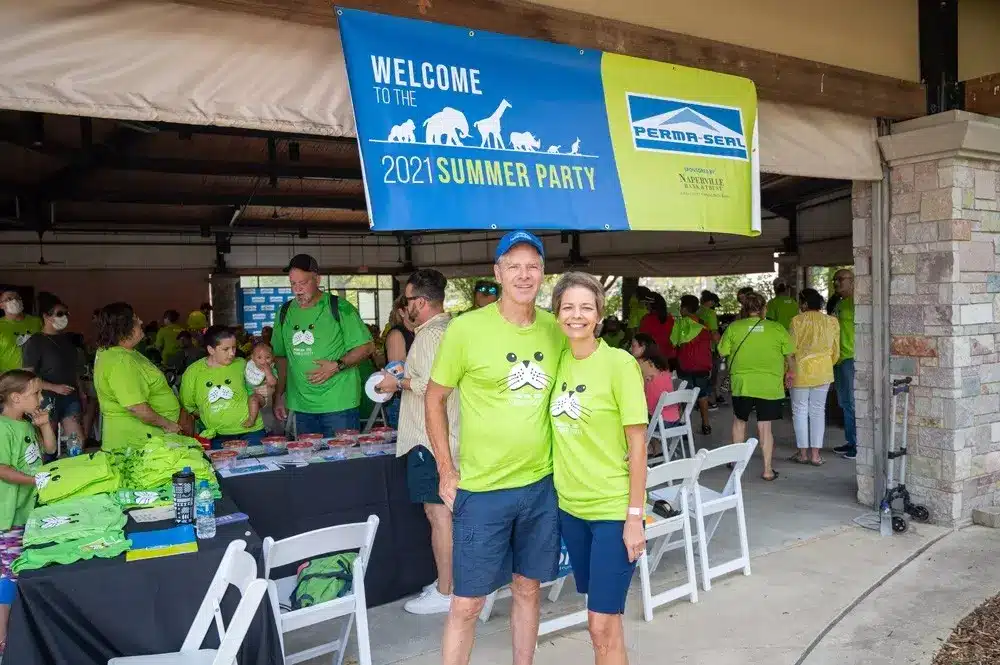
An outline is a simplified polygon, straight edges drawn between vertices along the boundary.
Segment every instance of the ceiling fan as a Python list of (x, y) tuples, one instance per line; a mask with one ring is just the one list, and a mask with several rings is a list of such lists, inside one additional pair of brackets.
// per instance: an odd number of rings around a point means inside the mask
[(50, 261), (45, 259), (44, 252), (44, 243), (43, 239), (44, 231), (38, 231), (38, 241), (39, 257), (37, 262), (29, 261), (23, 261), (17, 262), (21, 265), (36, 265), (41, 266), (60, 265), (64, 265), (66, 261)]

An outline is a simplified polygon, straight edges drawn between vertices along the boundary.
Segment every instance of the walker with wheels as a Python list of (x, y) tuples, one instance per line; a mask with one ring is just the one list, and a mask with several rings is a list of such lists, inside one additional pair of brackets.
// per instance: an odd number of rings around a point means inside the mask
[[(929, 520), (929, 512), (925, 506), (911, 503), (910, 493), (905, 486), (908, 434), (909, 396), (912, 377), (905, 378), (892, 381), (892, 402), (889, 447), (887, 454), (886, 490), (881, 506), (887, 506), (892, 512), (892, 530), (898, 533), (905, 532), (908, 526), (905, 515), (921, 523)], [(896, 417), (901, 394), (903, 396), (902, 433), (900, 446), (896, 450)], [(892, 505), (897, 501), (902, 501), (902, 510), (895, 510)], [(896, 459), (899, 459), (898, 484), (896, 484)]]

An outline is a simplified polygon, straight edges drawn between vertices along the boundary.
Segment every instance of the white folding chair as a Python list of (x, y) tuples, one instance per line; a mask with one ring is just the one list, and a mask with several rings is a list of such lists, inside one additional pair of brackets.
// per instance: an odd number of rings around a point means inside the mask
[[(678, 447), (681, 447), (682, 456), (693, 458), (695, 454), (691, 415), (696, 404), (700, 390), (696, 388), (688, 390), (684, 381), (678, 390), (662, 393), (647, 428), (646, 438), (647, 448), (654, 439), (659, 440), (663, 454), (650, 458), (647, 462), (648, 466), (671, 460)], [(675, 404), (683, 407), (680, 424), (672, 427), (667, 427), (662, 417), (663, 408)], [(683, 449), (686, 441), (687, 450)]]
[[(673, 500), (669, 504), (681, 512), (674, 517), (664, 518), (654, 513), (651, 506), (647, 506), (647, 513), (654, 521), (646, 525), (647, 551), (638, 559), (642, 592), (644, 617), (647, 622), (652, 621), (654, 608), (678, 599), (686, 595), (692, 603), (698, 602), (698, 593), (694, 559), (692, 531), (688, 515), (691, 493), (696, 485), (705, 457), (703, 450), (692, 458), (668, 462), (648, 470), (647, 489), (652, 489), (663, 485), (679, 481), (679, 485), (666, 488), (672, 492)], [(685, 550), (686, 581), (682, 584), (653, 596), (650, 575), (656, 568), (666, 550), (680, 548)], [(650, 543), (661, 538), (656, 551), (650, 562)], [(671, 543), (672, 535), (678, 532), (682, 533), (682, 540)], [(658, 492), (654, 491), (649, 494), (653, 499), (658, 498)]]
[[(371, 656), (364, 579), (379, 522), (378, 516), (371, 515), (366, 522), (327, 527), (278, 541), (270, 537), (265, 538), (263, 545), (266, 578), (272, 582), (268, 589), (273, 612), (278, 623), (282, 651), (285, 655), (285, 665), (291, 665), (336, 652), (335, 665), (342, 664), (352, 625), (356, 622), (360, 665), (371, 665)], [(295, 587), (296, 577), (288, 577), (277, 580), (271, 580), (271, 571), (279, 567), (346, 550), (360, 550), (353, 564), (353, 579), (351, 592), (345, 596), (301, 609), (282, 612), (279, 599), (289, 599)], [(302, 628), (346, 616), (347, 622), (339, 639), (313, 648), (290, 654), (285, 653), (284, 634)]]
[[(267, 580), (257, 578), (257, 564), (253, 557), (245, 551), (246, 543), (242, 540), (233, 540), (226, 551), (179, 652), (167, 654), (114, 658), (107, 665), (234, 665), (238, 652), (267, 588)], [(220, 608), (224, 595), (231, 584), (241, 591), (241, 599), (227, 629)], [(220, 645), (217, 650), (200, 648), (213, 620), (219, 636)]]
[[(756, 439), (750, 439), (744, 443), (733, 444), (709, 451), (699, 451), (707, 453), (700, 472), (729, 464), (734, 466), (722, 491), (717, 491), (706, 486), (700, 480), (694, 487), (694, 505), (687, 513), (696, 520), (698, 544), (698, 555), (702, 578), (702, 587), (707, 592), (711, 587), (711, 580), (742, 568), (744, 575), (751, 575), (747, 529), (742, 490), (741, 477), (758, 443)], [(712, 567), (709, 562), (708, 544), (712, 539), (724, 514), (728, 509), (736, 512), (740, 544), (740, 556)], [(659, 489), (654, 496), (670, 501), (675, 488)], [(706, 524), (706, 516), (710, 518)]]

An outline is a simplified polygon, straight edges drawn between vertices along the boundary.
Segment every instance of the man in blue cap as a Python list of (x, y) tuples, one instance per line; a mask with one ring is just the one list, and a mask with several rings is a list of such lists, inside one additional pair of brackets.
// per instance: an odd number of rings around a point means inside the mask
[[(496, 248), (494, 274), (501, 287), (500, 300), (453, 320), (441, 341), (425, 397), (427, 429), (440, 475), (440, 496), (453, 513), (453, 596), (442, 645), (444, 665), (469, 665), (477, 618), (488, 595), (510, 582), (513, 598), (512, 621), (513, 665), (530, 665), (533, 660), (539, 623), (540, 583), (556, 579), (560, 549), (557, 501), (552, 479), (551, 435), (548, 408), (551, 386), (566, 340), (554, 316), (534, 304), (544, 276), (544, 246), (537, 236), (522, 230), (506, 233)], [(457, 388), (460, 396), (459, 439), (460, 469), (456, 469), (450, 451), (446, 399)]]

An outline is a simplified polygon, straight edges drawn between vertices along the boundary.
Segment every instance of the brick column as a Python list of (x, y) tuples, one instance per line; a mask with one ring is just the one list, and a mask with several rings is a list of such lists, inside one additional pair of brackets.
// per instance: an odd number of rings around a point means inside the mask
[[(1000, 120), (961, 112), (949, 112), (899, 124), (879, 142), (891, 168), (891, 212), (889, 238), (891, 258), (890, 301), (891, 375), (913, 377), (908, 487), (918, 501), (928, 505), (934, 522), (950, 525), (969, 522), (972, 509), (995, 504), (1000, 495), (1000, 356), (996, 353), (1000, 335), (1000, 277), (995, 273), (1000, 249)], [(855, 188), (856, 242), (866, 202)], [(870, 373), (865, 384), (859, 363), (857, 386), (859, 400), (870, 386)], [(859, 305), (864, 302), (866, 282), (860, 274), (857, 280)], [(859, 499), (863, 491), (862, 472), (868, 463), (859, 452)], [(864, 314), (858, 306), (859, 340), (864, 319), (870, 321), (870, 311)], [(858, 401), (859, 437), (863, 409)]]
[(219, 325), (235, 326), (240, 323), (239, 300), (238, 296), (239, 284), (239, 277), (231, 274), (216, 273), (211, 276), (210, 283), (213, 310), (212, 323)]
[(856, 464), (858, 502), (867, 505), (873, 505), (875, 492), (874, 392), (873, 386), (872, 327), (873, 323), (871, 263), (872, 259), (873, 199), (872, 188), (879, 184), (868, 182), (854, 182), (852, 190), (852, 200), (855, 288), (855, 404), (858, 452)]

